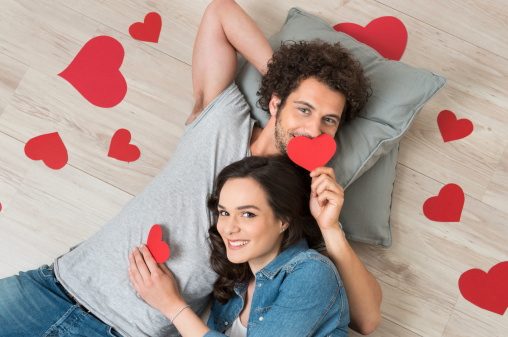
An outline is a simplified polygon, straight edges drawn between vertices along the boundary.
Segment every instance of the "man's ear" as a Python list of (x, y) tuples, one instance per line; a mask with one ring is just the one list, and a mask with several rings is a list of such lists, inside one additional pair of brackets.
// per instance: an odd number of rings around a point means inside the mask
[(271, 98), (269, 104), (269, 110), (272, 117), (275, 117), (278, 109), (279, 104), (280, 106), (281, 100), (277, 97), (276, 93), (272, 93)]

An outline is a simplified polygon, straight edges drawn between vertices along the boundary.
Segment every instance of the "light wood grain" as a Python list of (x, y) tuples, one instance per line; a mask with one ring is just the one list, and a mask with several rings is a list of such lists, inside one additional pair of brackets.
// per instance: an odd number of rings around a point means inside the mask
[(28, 68), (28, 66), (12, 58), (0, 53), (0, 70), (1, 68), (0, 77), (0, 116), (8, 103), (13, 94), (21, 80)]
[[(455, 330), (465, 334), (469, 331), (469, 336), (496, 336), (503, 337), (507, 335), (508, 329), (508, 317), (505, 312), (504, 316), (482, 309), (480, 309), (476, 306), (465, 299), (464, 297), (460, 296), (457, 301), (453, 315), (447, 327), (448, 333), (446, 330), (444, 336), (454, 336)], [(479, 268), (486, 272), (493, 266), (489, 266), (486, 268)]]
[(500, 210), (508, 211), (508, 146), (507, 146), (504, 153), (490, 182), (487, 190), (482, 200), (485, 203)]
[(7, 211), (12, 200), (16, 195), (20, 186), (24, 179), (26, 174), (33, 162), (26, 157), (24, 153), (24, 143), (6, 135), (0, 132), (0, 197), (0, 202), (2, 206), (0, 217)]
[(422, 21), (450, 34), (460, 38), (498, 55), (506, 58), (508, 54), (508, 42), (506, 38), (508, 35), (508, 25), (506, 19), (508, 16), (508, 8), (505, 1), (501, 0), (477, 1), (468, 1), (452, 0), (436, 3), (438, 2), (419, 0), (406, 1), (390, 0), (377, 0), (377, 1)]

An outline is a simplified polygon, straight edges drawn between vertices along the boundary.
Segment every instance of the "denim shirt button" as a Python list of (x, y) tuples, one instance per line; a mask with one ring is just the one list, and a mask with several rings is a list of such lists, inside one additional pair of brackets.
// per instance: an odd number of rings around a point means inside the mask
[(263, 285), (260, 283), (259, 282), (258, 287), (261, 287)]
[(259, 321), (263, 321), (263, 317), (259, 317)]
[(228, 322), (226, 321), (223, 323), (226, 325), (228, 325)]

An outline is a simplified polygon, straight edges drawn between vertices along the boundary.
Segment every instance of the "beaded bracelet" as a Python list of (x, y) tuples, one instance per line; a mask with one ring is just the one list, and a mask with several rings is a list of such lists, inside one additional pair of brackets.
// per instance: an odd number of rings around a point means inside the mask
[(171, 320), (171, 323), (173, 323), (174, 319), (186, 308), (190, 306), (191, 305), (187, 305), (185, 306), (178, 311)]

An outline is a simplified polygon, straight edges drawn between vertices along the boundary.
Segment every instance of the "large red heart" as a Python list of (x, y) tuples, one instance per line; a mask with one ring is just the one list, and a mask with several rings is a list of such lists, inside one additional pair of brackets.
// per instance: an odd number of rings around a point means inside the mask
[(68, 160), (68, 155), (67, 150), (58, 132), (55, 132), (38, 136), (31, 139), (25, 144), (24, 150), (27, 157), (33, 160), (43, 160), (46, 166), (55, 170), (63, 168), (66, 164)]
[(140, 158), (140, 151), (138, 147), (132, 144), (129, 144), (131, 140), (131, 135), (129, 131), (125, 129), (118, 129), (112, 138), (108, 154), (108, 156), (122, 161), (128, 162), (132, 162)]
[(333, 27), (336, 31), (342, 32), (371, 47), (376, 50), (379, 54), (388, 59), (399, 61), (403, 54), (407, 43), (408, 33), (407, 35), (407, 30), (403, 23), (395, 17), (390, 16), (386, 16), (375, 19), (365, 26), (365, 28), (357, 24), (351, 23), (344, 23), (338, 24)]
[(448, 184), (441, 189), (438, 196), (427, 199), (423, 206), (424, 215), (430, 220), (440, 222), (459, 222), (460, 220), (465, 198), (463, 191), (460, 186), (453, 184)]
[(169, 257), (170, 253), (170, 249), (167, 243), (162, 240), (162, 230), (159, 224), (155, 224), (150, 230), (147, 241), (147, 246), (157, 263), (164, 263)]
[(324, 166), (333, 156), (336, 150), (336, 142), (332, 137), (326, 134), (321, 134), (321, 135), (312, 139), (302, 136), (295, 137), (290, 140), (287, 147), (287, 152), (289, 157), (293, 162), (309, 171), (311, 171), (318, 167)]
[(110, 108), (115, 106), (121, 102), (125, 96), (127, 91), (127, 86), (126, 81), (119, 69), (123, 61), (124, 55), (124, 50), (122, 46), (116, 39), (106, 36), (99, 36), (92, 39), (86, 43), (68, 67), (58, 75), (66, 80), (86, 99), (94, 105), (105, 108)]
[(504, 261), (492, 267), (487, 274), (483, 270), (477, 269), (471, 269), (462, 274), (459, 279), (459, 288), (462, 295), (466, 300), (483, 309), (502, 315), (504, 314), (508, 307), (508, 261)]
[(437, 118), (438, 125), (444, 142), (451, 141), (467, 137), (469, 135), (473, 132), (474, 127), (471, 121), (467, 119), (463, 119), (457, 120), (456, 115), (452, 111), (446, 110), (442, 110), (439, 114)]
[(145, 15), (144, 23), (138, 22), (132, 24), (129, 28), (129, 33), (134, 39), (142, 41), (151, 42), (157, 43), (160, 35), (162, 24), (161, 16), (157, 12), (152, 12)]

